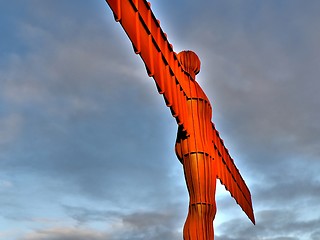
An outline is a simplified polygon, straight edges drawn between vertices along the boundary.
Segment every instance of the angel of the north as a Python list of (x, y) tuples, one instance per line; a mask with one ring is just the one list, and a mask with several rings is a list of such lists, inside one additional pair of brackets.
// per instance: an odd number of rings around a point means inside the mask
[(135, 53), (140, 55), (146, 67), (148, 75), (154, 79), (159, 93), (163, 95), (166, 104), (169, 108), (178, 125), (177, 138), (175, 148), (176, 154), (184, 169), (185, 179), (189, 195), (189, 207), (188, 214), (183, 231), (183, 240), (214, 240), (213, 222), (216, 212), (215, 194), (217, 177), (253, 223), (255, 222), (250, 192), (239, 172), (224, 143), (211, 120), (212, 116), (212, 108), (208, 98), (195, 79), (200, 70), (200, 61), (197, 55), (191, 51), (183, 51), (178, 54), (174, 52), (172, 45), (168, 41), (166, 35), (160, 27), (160, 23), (155, 17), (151, 9), (151, 4), (144, 0), (106, 0), (114, 15), (116, 21), (120, 23), (132, 43)]

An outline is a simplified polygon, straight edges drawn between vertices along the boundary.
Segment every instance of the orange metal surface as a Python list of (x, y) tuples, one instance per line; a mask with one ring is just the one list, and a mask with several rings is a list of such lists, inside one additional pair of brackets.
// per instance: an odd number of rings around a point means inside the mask
[(195, 76), (200, 70), (200, 61), (197, 55), (191, 51), (184, 51), (178, 54), (173, 51), (172, 45), (168, 42), (166, 34), (162, 30), (158, 21), (151, 10), (151, 4), (143, 0), (106, 0), (114, 14), (115, 20), (121, 24), (132, 43), (135, 53), (139, 54), (145, 64), (148, 75), (154, 79), (159, 93), (163, 95), (166, 104), (169, 108), (178, 125), (178, 131), (175, 149), (178, 158), (183, 165), (190, 201), (188, 216), (183, 231), (184, 239), (193, 240), (214, 240), (213, 223), (216, 211), (215, 197), (216, 179), (217, 177), (253, 223), (255, 222), (250, 192), (214, 125), (211, 121), (212, 115), (212, 109), (208, 98), (195, 80)]

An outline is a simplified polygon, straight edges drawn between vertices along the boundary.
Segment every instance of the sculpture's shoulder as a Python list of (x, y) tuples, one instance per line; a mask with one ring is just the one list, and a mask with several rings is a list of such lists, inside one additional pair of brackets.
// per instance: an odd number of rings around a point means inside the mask
[(199, 99), (204, 100), (208, 102), (210, 104), (209, 100), (205, 93), (201, 87), (196, 81), (192, 81), (191, 83), (190, 81), (190, 90), (188, 98), (193, 99)]

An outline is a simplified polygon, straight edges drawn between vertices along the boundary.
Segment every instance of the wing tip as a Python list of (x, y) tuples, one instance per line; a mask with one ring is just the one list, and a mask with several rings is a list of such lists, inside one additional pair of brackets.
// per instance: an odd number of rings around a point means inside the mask
[(250, 219), (254, 226), (255, 224), (256, 226), (256, 222), (254, 216), (251, 218)]

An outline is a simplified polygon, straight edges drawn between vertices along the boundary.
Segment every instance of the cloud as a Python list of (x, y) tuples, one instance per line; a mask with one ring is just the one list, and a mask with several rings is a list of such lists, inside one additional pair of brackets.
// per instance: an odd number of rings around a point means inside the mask
[[(77, 227), (67, 227), (45, 228), (31, 232), (18, 239), (25, 240), (35, 240), (39, 239), (43, 240), (74, 239), (107, 239), (111, 240), (130, 239), (138, 240), (147, 239), (180, 239), (182, 235), (181, 230), (180, 221), (177, 221), (179, 218), (173, 209), (169, 209), (158, 211), (140, 211), (127, 214), (119, 212), (100, 211), (76, 207), (65, 206), (65, 208), (79, 224)], [(97, 222), (95, 221), (102, 222), (105, 224), (104, 230), (90, 228), (86, 226), (90, 222)]]
[[(1, 97), (9, 108), (4, 113), (8, 119), (4, 125), (9, 137), (15, 136), (10, 129), (22, 121), (14, 121), (13, 117), (22, 114), (23, 124), (17, 128), (19, 135), (10, 141), (10, 148), (5, 155), (11, 160), (1, 163), (2, 171), (9, 173), (20, 172), (19, 180), (15, 182), (15, 192), (6, 191), (6, 199), (18, 199), (19, 205), (7, 208), (6, 218), (20, 223), (24, 219), (44, 218), (52, 214), (46, 210), (42, 213), (33, 212), (31, 207), (43, 208), (48, 204), (62, 214), (54, 205), (67, 204), (68, 199), (84, 199), (92, 204), (107, 203), (106, 215), (114, 208), (121, 214), (123, 207), (128, 205), (129, 209), (140, 208), (142, 201), (146, 210), (154, 207), (160, 209), (180, 200), (180, 196), (175, 193), (186, 195), (186, 189), (176, 182), (176, 171), (181, 170), (181, 165), (175, 158), (173, 150), (174, 137), (170, 142), (165, 139), (167, 133), (163, 130), (169, 124), (174, 122), (157, 92), (153, 82), (146, 75), (144, 67), (140, 60), (132, 61), (125, 52), (131, 47), (128, 41), (123, 41), (128, 45), (128, 49), (119, 50), (113, 46), (124, 40), (109, 34), (104, 21), (87, 23), (80, 26), (77, 18), (60, 19), (55, 15), (48, 14), (44, 21), (35, 21), (43, 18), (43, 12), (36, 10), (31, 19), (17, 23), (21, 36), (29, 51), (8, 56), (5, 68), (1, 68), (2, 81)], [(67, 213), (78, 222), (89, 222), (99, 218), (98, 213), (88, 212), (68, 208)], [(18, 213), (16, 209), (24, 209), (25, 204), (29, 206), (23, 213)], [(156, 106), (161, 104), (163, 112), (158, 112)], [(182, 170), (178, 175), (183, 183)], [(167, 147), (171, 150), (171, 154), (166, 154)], [(146, 147), (149, 142), (153, 142), (152, 146)], [(165, 195), (167, 199), (159, 201)], [(55, 32), (61, 27), (61, 32)], [(34, 192), (44, 193), (34, 195)], [(168, 117), (159, 116), (163, 114)]]
[(301, 215), (293, 212), (289, 209), (277, 209), (260, 211), (256, 213), (257, 225), (253, 227), (242, 223), (239, 224), (239, 220), (235, 219), (224, 223), (220, 225), (219, 232), (223, 232), (216, 239), (261, 239), (261, 238), (270, 240), (287, 239), (310, 239), (310, 237), (314, 236), (318, 233), (317, 227), (319, 224), (320, 219), (319, 218), (307, 220), (302, 220)]
[(116, 220), (120, 217), (120, 212), (114, 211), (107, 211), (92, 209), (87, 209), (89, 208), (71, 206), (63, 205), (63, 207), (68, 215), (72, 218), (77, 221), (77, 223), (81, 225), (87, 223), (87, 222), (96, 221), (106, 222), (111, 220), (115, 221)]
[[(78, 19), (64, 16), (63, 20), (50, 13), (43, 19), (44, 12), (35, 9), (32, 17), (16, 23), (21, 39), (25, 43), (26, 51), (8, 54), (4, 67), (1, 66), (1, 102), (5, 103), (1, 125), (2, 140), (10, 147), (5, 150), (5, 157), (9, 160), (0, 162), (2, 172), (11, 176), (9, 182), (15, 172), (19, 177), (13, 180), (15, 189), (2, 188), (6, 191), (0, 201), (6, 204), (5, 216), (6, 222), (20, 223), (26, 220), (44, 218), (55, 214), (48, 210), (35, 211), (31, 209), (55, 209), (56, 215), (63, 215), (57, 205), (66, 203), (70, 199), (84, 199), (92, 204), (107, 203), (107, 211), (115, 207), (119, 214), (126, 211), (123, 207), (129, 205), (128, 209), (140, 208), (142, 201), (145, 210), (154, 207), (160, 209), (169, 204), (179, 201), (178, 193), (186, 194), (176, 181), (176, 171), (181, 165), (175, 159), (172, 142), (165, 140), (166, 134), (163, 130), (170, 120), (174, 122), (157, 93), (153, 81), (146, 76), (143, 64), (139, 63), (140, 68), (124, 54), (127, 49), (121, 51), (113, 46), (123, 39), (109, 34), (104, 21), (87, 23), (80, 26)], [(86, 236), (92, 232), (58, 229), (46, 230), (27, 236), (31, 239), (54, 239)], [(69, 209), (68, 213), (79, 222), (84, 221), (90, 222), (99, 217), (95, 213), (81, 212)], [(157, 112), (156, 104), (163, 106), (163, 112)], [(171, 155), (165, 153), (166, 146), (170, 144)], [(93, 235), (91, 239), (99, 239), (100, 235)], [(136, 111), (143, 106), (146, 111)], [(41, 3), (41, 7), (49, 7), (45, 3)], [(167, 117), (159, 117), (164, 111)], [(149, 142), (154, 142), (152, 146), (146, 147)], [(165, 194), (166, 200), (159, 201)], [(132, 50), (127, 40), (128, 49)], [(183, 182), (182, 170), (180, 176)], [(34, 8), (27, 8), (30, 12)], [(14, 205), (7, 205), (9, 201)], [(141, 78), (142, 73), (146, 78)]]
[(182, 234), (181, 233), (181, 226), (177, 226), (176, 221), (174, 214), (166, 212), (159, 213), (137, 213), (130, 215), (123, 219), (125, 225), (132, 229), (131, 232), (127, 233), (126, 237), (118, 239), (159, 239), (180, 239)]
[[(319, 105), (319, 99), (313, 86), (319, 86), (315, 72), (318, 72), (318, 55), (311, 57), (307, 53), (313, 49), (318, 49), (315, 43), (319, 38), (319, 34), (314, 31), (312, 27), (306, 29), (302, 26), (313, 26), (314, 19), (318, 18), (313, 9), (317, 9), (318, 4), (305, 6), (295, 2), (284, 15), (278, 6), (271, 2), (256, 3), (249, 7), (245, 4), (226, 3), (219, 3), (224, 6), (225, 10), (238, 12), (232, 19), (227, 15), (215, 22), (211, 19), (222, 15), (207, 14), (201, 27), (195, 28), (187, 32), (195, 39), (203, 34), (207, 36), (198, 39), (204, 43), (200, 45), (199, 53), (203, 60), (204, 77), (200, 74), (199, 78), (204, 81), (208, 94), (212, 96), (213, 103), (219, 101), (214, 107), (218, 114), (223, 117), (223, 122), (238, 123), (229, 128), (236, 129), (242, 126), (246, 127), (240, 136), (243, 137), (243, 133), (251, 134), (251, 131), (257, 132), (266, 139), (277, 139), (284, 136), (291, 138), (295, 145), (306, 146), (319, 139), (315, 137), (319, 131), (319, 127), (315, 123), (319, 118), (319, 114), (315, 107)], [(258, 8), (254, 21), (249, 18)], [(312, 124), (305, 126), (304, 121)], [(209, 48), (212, 54), (206, 54)], [(284, 22), (282, 18), (291, 19)], [(251, 122), (247, 121), (250, 116)]]
[(25, 236), (20, 238), (19, 240), (73, 240), (75, 239), (80, 240), (89, 239), (96, 240), (109, 239), (107, 235), (90, 229), (82, 229), (70, 228), (64, 227), (66, 228), (58, 228), (48, 229), (37, 231), (30, 233)]
[(10, 114), (5, 116), (1, 118), (0, 119), (0, 133), (1, 137), (0, 142), (0, 146), (1, 148), (6, 145), (10, 144), (12, 141), (16, 140), (20, 133), (20, 131), (23, 125), (23, 118), (21, 115), (12, 113)]
[[(180, 163), (176, 161), (173, 150), (176, 126), (150, 78), (146, 74), (143, 64), (133, 53), (131, 45), (104, 2), (48, 2), (31, 1), (12, 7), (12, 3), (6, 3), (5, 14), (11, 21), (0, 21), (6, 31), (4, 45), (0, 46), (0, 50), (4, 57), (0, 59), (1, 88), (0, 95), (1, 174), (0, 178), (1, 202), (5, 208), (3, 217), (16, 225), (28, 219), (44, 219), (54, 213), (72, 222), (63, 227), (49, 226), (34, 228), (25, 239), (181, 239), (181, 231), (187, 208), (187, 195)], [(243, 176), (251, 190), (256, 211), (257, 226), (251, 226), (249, 222), (237, 219), (233, 210), (236, 206), (229, 196), (220, 198), (222, 215), (226, 213), (217, 227), (217, 239), (267, 239), (271, 240), (302, 239), (299, 235), (315, 240), (319, 234), (317, 230), (319, 206), (319, 124), (319, 35), (317, 29), (319, 3), (305, 4), (293, 0), (289, 5), (273, 1), (244, 3), (217, 1), (206, 2), (206, 9), (199, 3), (177, 1), (178, 9), (169, 0), (152, 5), (176, 50), (189, 49), (196, 50), (202, 61), (202, 68), (198, 78), (212, 102), (214, 114), (213, 119)], [(95, 229), (96, 224), (104, 224), (115, 227), (111, 231)], [(35, 212), (31, 209), (49, 209)]]
[[(70, 228), (52, 228), (35, 231), (21, 238), (21, 240), (33, 240), (42, 239), (46, 240), (71, 239), (107, 239), (111, 240), (126, 239), (132, 239), (136, 240), (145, 239), (182, 239), (181, 226), (177, 226), (177, 216), (170, 211), (152, 212), (146, 212), (140, 211), (125, 215), (104, 212), (92, 211), (88, 209), (74, 208), (68, 210), (85, 213), (81, 217), (75, 216), (78, 220), (87, 215), (89, 221), (103, 221), (108, 223), (107, 218), (119, 218), (113, 220), (112, 226), (108, 231), (88, 228), (82, 225)], [(320, 219), (301, 220), (299, 214), (296, 214), (289, 210), (268, 210), (260, 211), (256, 214), (258, 219), (256, 227), (235, 219), (222, 223), (219, 227), (219, 234), (216, 235), (215, 239), (226, 239), (230, 240), (241, 239), (246, 239), (257, 240), (261, 238), (271, 240), (295, 240), (307, 238), (315, 239), (319, 233), (318, 227)]]
[(311, 237), (312, 240), (316, 240), (320, 238), (320, 232), (319, 231), (315, 231), (317, 232), (312, 233), (310, 237)]
[(2, 188), (11, 188), (13, 185), (14, 184), (10, 181), (6, 180), (1, 180), (0, 178), (0, 192)]

